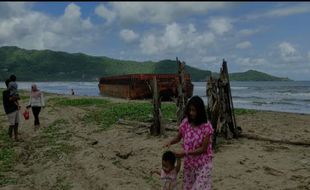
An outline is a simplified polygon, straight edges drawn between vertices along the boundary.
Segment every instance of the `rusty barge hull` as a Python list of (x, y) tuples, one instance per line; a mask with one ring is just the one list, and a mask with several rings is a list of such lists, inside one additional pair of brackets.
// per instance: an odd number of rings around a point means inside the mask
[[(159, 93), (163, 100), (171, 100), (173, 98), (178, 96), (178, 92), (177, 87), (179, 83), (179, 79), (177, 74), (129, 74), (131, 75), (126, 75), (105, 77), (101, 77), (98, 86), (101, 94), (107, 96), (122, 98), (129, 99), (147, 99), (152, 98), (152, 94), (150, 86), (154, 76), (156, 77), (158, 85)], [(193, 85), (191, 81), (190, 75), (185, 75), (186, 86), (185, 93), (188, 98), (192, 96), (193, 92)]]

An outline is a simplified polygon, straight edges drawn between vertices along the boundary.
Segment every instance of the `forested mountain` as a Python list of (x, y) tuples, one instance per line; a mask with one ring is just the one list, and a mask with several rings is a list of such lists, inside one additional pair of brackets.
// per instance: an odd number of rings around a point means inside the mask
[[(17, 77), (19, 81), (96, 81), (99, 77), (117, 75), (143, 73), (177, 73), (177, 65), (175, 60), (164, 60), (157, 62), (148, 61), (146, 62), (142, 62), (123, 60), (118, 60), (103, 56), (91, 56), (80, 53), (70, 53), (47, 50), (27, 50), (12, 46), (5, 46), (0, 48), (0, 78), (3, 82), (10, 74), (14, 73)], [(255, 71), (246, 71), (248, 72), (231, 74), (231, 80), (286, 80), (281, 78), (271, 76), (267, 74)], [(211, 71), (202, 70), (186, 65), (186, 70), (191, 75), (192, 81), (204, 81), (211, 75)]]

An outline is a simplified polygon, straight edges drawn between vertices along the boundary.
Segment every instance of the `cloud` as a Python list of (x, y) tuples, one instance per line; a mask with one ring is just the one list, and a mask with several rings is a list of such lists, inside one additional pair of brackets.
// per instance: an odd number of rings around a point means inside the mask
[(160, 49), (159, 49), (156, 38), (154, 35), (150, 34), (151, 35), (147, 35), (147, 36), (142, 38), (140, 45), (140, 47), (142, 51), (142, 53), (147, 54), (154, 54), (158, 53)]
[[(96, 30), (89, 18), (85, 19), (81, 19), (81, 12), (80, 7), (73, 3), (71, 3), (64, 9), (64, 14), (58, 17), (51, 17), (42, 13), (30, 10), (27, 6), (22, 6), (22, 3), (16, 8), (20, 10), (18, 12), (10, 11), (11, 4), (7, 6), (6, 17), (2, 11), (1, 14), (8, 19), (0, 20), (0, 45), (13, 45), (29, 49), (48, 49), (68, 51), (70, 52), (85, 48), (93, 43), (97, 37)], [(92, 35), (88, 35), (90, 31), (92, 31)], [(3, 4), (0, 4), (1, 8)]]
[(248, 57), (240, 58), (240, 57), (235, 60), (235, 61), (237, 65), (248, 66), (254, 66), (263, 65), (267, 64), (267, 60), (263, 58), (254, 58)]
[(278, 45), (278, 46), (280, 50), (282, 56), (290, 56), (295, 54), (296, 53), (296, 49), (289, 43), (287, 42), (283, 42)]
[(194, 25), (193, 24), (189, 24), (188, 27), (188, 33), (193, 33), (197, 31)]
[(178, 24), (174, 23), (171, 24), (167, 25), (166, 25), (165, 29), (162, 35), (158, 34), (157, 36), (151, 34), (143, 38), (141, 41), (140, 47), (141, 47), (143, 53), (148, 54), (157, 54), (168, 50), (172, 50), (176, 51), (181, 48), (184, 42), (184, 35), (181, 28)]
[(123, 23), (136, 23), (141, 22), (156, 23), (165, 24), (170, 23), (178, 19), (186, 18), (188, 16), (205, 14), (212, 10), (216, 10), (223, 9), (229, 7), (233, 5), (232, 3), (218, 2), (111, 2), (107, 4), (112, 8), (109, 10), (107, 10), (104, 5), (100, 5), (97, 7), (95, 13), (106, 19), (109, 17), (118, 18)]
[(239, 34), (245, 36), (249, 36), (259, 32), (261, 30), (257, 29), (243, 29), (239, 31)]
[(219, 62), (218, 61), (219, 59), (215, 56), (204, 56), (206, 57), (202, 57), (202, 62), (209, 63)]
[(80, 7), (73, 3), (70, 3), (65, 9), (64, 18), (73, 19), (80, 18), (81, 14), (80, 9)]
[(165, 32), (162, 38), (161, 39), (162, 45), (163, 43), (163, 48), (177, 48), (177, 47), (182, 45), (183, 41), (184, 42), (182, 37), (182, 33), (181, 29), (179, 25), (175, 23), (166, 26)]
[(301, 61), (303, 59), (300, 54), (293, 46), (293, 45), (287, 42), (283, 42), (279, 44), (278, 47), (280, 53), (280, 57), (284, 64), (285, 63), (297, 63)]
[(129, 43), (135, 41), (137, 38), (138, 40), (139, 35), (134, 32), (134, 31), (128, 29), (124, 29), (120, 31), (120, 35), (121, 37), (124, 41)]
[(215, 37), (213, 33), (209, 32), (197, 32), (195, 27), (192, 23), (185, 27), (183, 27), (176, 23), (172, 23), (167, 25), (162, 32), (146, 34), (140, 41), (140, 46), (142, 53), (147, 54), (159, 54), (165, 52), (173, 52), (177, 53), (183, 50), (196, 51), (195, 53), (200, 53), (195, 50), (203, 51), (201, 52), (205, 53), (205, 47), (210, 47), (215, 41)]
[(103, 4), (98, 5), (95, 9), (95, 14), (96, 14), (101, 17), (105, 19), (106, 19), (107, 23), (108, 24), (112, 23), (116, 18), (116, 12), (112, 10), (107, 9)]
[(269, 66), (274, 68), (279, 67), (285, 67), (285, 69), (284, 70), (289, 68), (291, 67), (293, 68), (301, 64), (305, 61), (305, 57), (302, 57), (300, 53), (296, 47), (299, 47), (296, 45), (292, 45), (291, 43), (287, 42), (284, 41), (275, 45), (269, 50), (268, 51), (266, 56), (267, 56), (269, 60), (273, 60), (271, 61), (273, 64)]
[(212, 45), (216, 40), (215, 35), (213, 33), (209, 32), (204, 32), (200, 33), (199, 35), (199, 33), (192, 35), (188, 35), (187, 42), (189, 48), (192, 48), (197, 49), (202, 51), (206, 51), (205, 50), (204, 48)]
[(212, 18), (209, 22), (208, 27), (212, 30), (213, 30), (215, 34), (217, 34), (221, 35), (229, 31), (233, 28), (232, 21), (230, 19), (226, 18)]
[(20, 17), (21, 16), (25, 15), (27, 13), (29, 5), (31, 5), (31, 3), (17, 2), (0, 2), (0, 20), (10, 19), (11, 17), (16, 16)]
[(251, 42), (247, 41), (243, 41), (245, 42), (241, 42), (236, 45), (236, 48), (241, 49), (243, 49), (248, 48), (252, 46)]
[(308, 51), (307, 56), (309, 62), (310, 60), (310, 51)]
[(290, 5), (289, 7), (279, 8), (278, 8), (261, 13), (253, 14), (246, 16), (247, 19), (252, 19), (267, 18), (271, 18), (288, 16), (297, 14), (308, 13), (310, 12), (310, 5), (305, 3), (301, 3), (303, 4), (293, 5), (295, 6)]

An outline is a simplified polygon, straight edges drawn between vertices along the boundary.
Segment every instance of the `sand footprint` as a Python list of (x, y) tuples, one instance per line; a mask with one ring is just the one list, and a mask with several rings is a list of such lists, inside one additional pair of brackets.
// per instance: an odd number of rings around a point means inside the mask
[(283, 174), (283, 172), (279, 170), (277, 170), (268, 166), (263, 166), (263, 168), (265, 172), (266, 173), (270, 175), (279, 176)]

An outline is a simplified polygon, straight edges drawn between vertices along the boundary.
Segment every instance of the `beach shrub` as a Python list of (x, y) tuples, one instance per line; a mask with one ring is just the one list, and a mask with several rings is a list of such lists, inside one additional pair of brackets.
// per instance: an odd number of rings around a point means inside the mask
[(16, 184), (16, 179), (10, 177), (4, 174), (4, 172), (8, 172), (8, 171), (12, 170), (13, 167), (16, 161), (16, 155), (15, 150), (14, 150), (12, 141), (9, 138), (7, 134), (7, 131), (1, 128), (0, 129), (0, 148), (1, 146), (0, 153), (0, 186), (5, 185), (12, 184)]
[(108, 103), (109, 103), (109, 101), (104, 99), (100, 99), (82, 98), (77, 99), (61, 98), (54, 98), (51, 100), (56, 102), (55, 103), (56, 105), (67, 106), (83, 106), (100, 105), (104, 105)]
[(41, 151), (37, 152), (38, 156), (42, 156), (49, 159), (56, 160), (62, 159), (63, 156), (67, 155), (75, 150), (76, 150), (76, 146), (70, 145), (70, 140), (72, 136), (72, 132), (71, 134), (67, 129), (68, 124), (69, 126), (69, 122), (63, 119), (58, 119), (51, 123), (48, 127), (42, 128), (42, 134), (39, 136), (34, 137), (32, 141), (33, 142), (33, 146), (37, 149), (42, 148), (48, 144), (48, 148), (45, 148)]
[(67, 181), (66, 180), (64, 176), (57, 176), (56, 178), (56, 182), (51, 188), (51, 189), (68, 190), (73, 188), (73, 185), (71, 184)]
[(258, 111), (254, 110), (239, 108), (235, 108), (234, 111), (235, 115), (242, 115), (251, 114), (251, 115), (256, 113)]
[[(100, 125), (104, 128), (108, 128), (119, 120), (121, 119), (137, 121), (144, 122), (149, 122), (152, 118), (153, 105), (149, 103), (139, 102), (131, 102), (127, 103), (111, 103), (107, 104), (97, 111), (88, 114), (82, 119), (86, 122), (94, 122)], [(176, 114), (176, 108), (175, 104), (162, 104), (162, 115), (165, 120), (176, 120), (175, 112)]]

